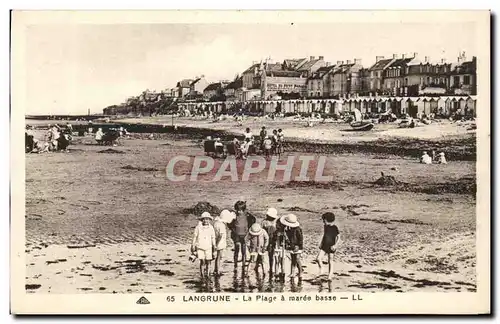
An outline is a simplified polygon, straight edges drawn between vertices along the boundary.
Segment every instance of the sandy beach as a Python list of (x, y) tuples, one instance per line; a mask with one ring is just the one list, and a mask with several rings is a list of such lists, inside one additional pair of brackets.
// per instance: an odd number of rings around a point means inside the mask
[[(326, 173), (334, 175), (334, 182), (327, 186), (308, 185), (307, 190), (290, 183), (264, 181), (265, 173), (246, 182), (233, 182), (228, 179), (218, 182), (204, 181), (171, 183), (164, 178), (167, 160), (176, 155), (196, 156), (204, 154), (200, 140), (178, 140), (167, 135), (155, 140), (146, 140), (147, 133), (121, 141), (119, 146), (110, 148), (95, 145), (92, 137), (76, 137), (68, 153), (26, 154), (26, 289), (34, 293), (101, 293), (217, 291), (475, 291), (475, 227), (475, 195), (470, 192), (458, 192), (452, 188), (465, 181), (475, 181), (475, 161), (450, 160), (448, 165), (422, 165), (414, 158), (389, 155), (351, 154), (331, 154), (327, 156)], [(288, 280), (283, 284), (252, 273), (248, 279), (242, 280), (240, 270), (234, 276), (230, 242), (224, 258), (224, 276), (201, 283), (198, 273), (198, 264), (188, 261), (190, 240), (197, 218), (187, 211), (199, 202), (206, 201), (220, 209), (229, 208), (239, 199), (247, 200), (249, 210), (261, 221), (267, 207), (276, 207), (280, 214), (294, 212), (299, 218), (305, 234), (304, 275), (302, 282)], [(321, 214), (327, 211), (335, 212), (344, 240), (335, 257), (335, 276), (330, 284), (325, 277), (317, 278), (317, 266), (314, 261), (322, 229)], [(382, 171), (394, 177), (405, 186), (374, 186)], [(293, 127), (284, 131), (292, 135)], [(287, 152), (284, 158), (298, 152)]]

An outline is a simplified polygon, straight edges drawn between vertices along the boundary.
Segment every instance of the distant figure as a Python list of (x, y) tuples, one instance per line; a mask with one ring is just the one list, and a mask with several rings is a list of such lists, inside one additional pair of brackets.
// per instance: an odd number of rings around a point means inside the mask
[(267, 131), (265, 126), (262, 126), (262, 128), (259, 135), (260, 135), (260, 149), (262, 150), (264, 149), (263, 145), (264, 147), (264, 141), (267, 135)]
[(428, 164), (432, 164), (432, 158), (427, 154), (428, 153), (424, 151), (422, 157), (421, 155), (420, 163)]
[(104, 134), (102, 130), (102, 128), (98, 128), (97, 132), (95, 134), (95, 139), (98, 144), (101, 144), (103, 139)]
[(440, 152), (439, 154), (438, 161), (439, 164), (447, 164), (447, 161), (445, 157), (445, 153), (444, 152)]
[(253, 136), (253, 135), (250, 130), (250, 128), (246, 128), (244, 135), (245, 142), (248, 138), (250, 141), (251, 142), (253, 142), (254, 137)]

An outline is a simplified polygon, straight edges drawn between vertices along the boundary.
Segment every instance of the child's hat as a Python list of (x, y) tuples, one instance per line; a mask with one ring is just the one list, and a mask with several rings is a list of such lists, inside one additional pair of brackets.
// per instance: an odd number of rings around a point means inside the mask
[(230, 223), (235, 219), (236, 215), (230, 211), (226, 209), (224, 211), (223, 209), (220, 215), (221, 220), (225, 223)]
[(284, 225), (290, 227), (296, 227), (300, 226), (300, 225), (297, 219), (297, 216), (293, 214), (290, 214), (283, 216), (280, 218), (280, 222)]
[(276, 209), (274, 208), (269, 208), (267, 211), (266, 216), (268, 216), (275, 219), (278, 218), (278, 214)]
[(209, 218), (209, 219), (213, 219), (213, 218), (209, 212), (203, 212), (200, 217), (200, 219)]
[(260, 224), (256, 223), (252, 225), (249, 231), (250, 234), (256, 236), (262, 234), (263, 230)]

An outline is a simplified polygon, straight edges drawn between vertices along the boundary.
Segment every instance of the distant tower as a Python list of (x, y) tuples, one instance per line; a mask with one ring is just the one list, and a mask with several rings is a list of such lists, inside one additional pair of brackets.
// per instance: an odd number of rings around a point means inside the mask
[(88, 114), (90, 117), (90, 107), (88, 110)]

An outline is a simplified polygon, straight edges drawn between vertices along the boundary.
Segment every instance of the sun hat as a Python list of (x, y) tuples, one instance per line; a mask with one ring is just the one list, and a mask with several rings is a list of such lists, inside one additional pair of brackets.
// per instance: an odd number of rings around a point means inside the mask
[(210, 214), (209, 212), (203, 212), (200, 217), (200, 219), (209, 218), (209, 219), (213, 219), (213, 218)]
[(280, 218), (280, 222), (284, 225), (290, 227), (296, 227), (300, 226), (300, 225), (297, 219), (297, 216), (293, 214), (290, 214), (283, 216)]
[(226, 209), (221, 211), (219, 218), (220, 216), (221, 221), (222, 221), (225, 223), (230, 223), (235, 219), (236, 215), (230, 211)]
[(256, 236), (262, 234), (263, 230), (260, 224), (256, 223), (252, 225), (249, 231), (250, 234)]
[(266, 216), (268, 216), (275, 219), (278, 218), (278, 214), (276, 209), (274, 208), (269, 208), (267, 211)]

